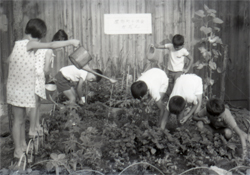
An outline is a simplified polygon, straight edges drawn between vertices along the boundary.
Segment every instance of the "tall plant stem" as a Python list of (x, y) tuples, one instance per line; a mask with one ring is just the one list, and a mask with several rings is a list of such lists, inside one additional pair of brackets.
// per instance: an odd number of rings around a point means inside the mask
[(223, 65), (222, 72), (221, 81), (220, 94), (220, 98), (223, 102), (224, 101), (225, 93), (225, 83), (226, 69), (228, 58), (228, 47), (226, 44), (224, 47), (224, 54)]
[(128, 78), (130, 71), (130, 65), (128, 65), (128, 72), (126, 78), (126, 91), (125, 102), (127, 100), (128, 86), (128, 80), (129, 76)]
[[(213, 97), (212, 96), (212, 84), (210, 84), (209, 91), (209, 98)], [(213, 71), (209, 66), (209, 78), (211, 81), (212, 77), (212, 71)], [(210, 62), (212, 60), (213, 61), (211, 47), (211, 43), (209, 44), (210, 54), (211, 55)]]

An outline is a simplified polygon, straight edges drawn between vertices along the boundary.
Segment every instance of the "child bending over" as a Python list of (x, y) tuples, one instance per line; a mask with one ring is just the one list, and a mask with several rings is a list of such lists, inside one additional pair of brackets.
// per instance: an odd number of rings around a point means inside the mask
[(160, 122), (164, 112), (164, 108), (163, 104), (162, 99), (168, 87), (168, 78), (165, 72), (162, 70), (158, 68), (153, 68), (143, 73), (142, 72), (142, 76), (138, 78), (138, 80), (131, 85), (131, 92), (133, 97), (137, 99), (141, 99), (145, 95), (148, 93), (149, 93), (152, 98), (156, 103), (158, 107), (160, 110), (160, 117), (158, 120), (158, 122)]
[(200, 130), (204, 129), (204, 124), (208, 124), (207, 125), (213, 132), (217, 132), (223, 134), (226, 139), (230, 139), (232, 136), (232, 131), (236, 132), (240, 138), (242, 146), (243, 153), (241, 158), (245, 159), (247, 154), (247, 149), (246, 142), (247, 140), (250, 144), (250, 135), (248, 135), (243, 131), (239, 128), (236, 122), (229, 109), (225, 108), (223, 101), (219, 99), (213, 98), (208, 101), (205, 108), (200, 111), (197, 115), (192, 118), (197, 121), (197, 125)]
[[(98, 82), (100, 81), (102, 77), (78, 68), (77, 67), (73, 65), (69, 65), (60, 69), (60, 71), (56, 74), (55, 78), (56, 80), (55, 82), (57, 87), (57, 91), (60, 93), (62, 93), (68, 98), (70, 103), (73, 104), (75, 104), (77, 100), (79, 104), (83, 104), (82, 100), (81, 102), (81, 98), (83, 95), (83, 89), (82, 91), (83, 83), (86, 81), (94, 82)], [(97, 73), (102, 74), (102, 72), (98, 69), (92, 69)], [(75, 91), (75, 89), (74, 87), (75, 83), (79, 83), (78, 84)]]
[[(203, 88), (202, 79), (198, 76), (194, 74), (185, 74), (183, 75), (182, 75), (178, 78), (177, 79), (172, 92), (169, 99), (170, 99), (167, 105), (167, 109), (165, 111), (163, 118), (161, 122), (161, 128), (164, 129), (168, 120), (169, 115), (174, 115), (182, 125), (183, 124), (195, 113), (199, 112), (202, 100)], [(186, 106), (190, 106), (191, 107), (190, 111), (186, 111)]]

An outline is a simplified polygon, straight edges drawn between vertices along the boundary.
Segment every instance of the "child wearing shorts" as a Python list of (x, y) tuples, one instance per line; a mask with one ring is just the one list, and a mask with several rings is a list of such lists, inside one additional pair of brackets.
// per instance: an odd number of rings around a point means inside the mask
[[(194, 114), (198, 113), (200, 110), (200, 108), (202, 101), (203, 88), (202, 79), (198, 76), (194, 74), (184, 74), (177, 78), (177, 79), (172, 92), (169, 99), (163, 118), (161, 122), (161, 129), (165, 129), (166, 124), (170, 115), (175, 116), (176, 116), (178, 121), (182, 124), (183, 124)], [(190, 111), (186, 110), (187, 106), (191, 106)]]
[[(102, 77), (78, 68), (77, 67), (73, 65), (69, 65), (60, 69), (60, 71), (56, 74), (55, 78), (56, 80), (55, 82), (57, 87), (57, 91), (60, 93), (62, 93), (68, 98), (70, 103), (73, 104), (74, 104), (78, 101), (79, 104), (83, 104), (81, 98), (83, 95), (83, 89), (82, 89), (84, 81), (94, 82), (98, 82), (100, 81)], [(93, 71), (97, 73), (102, 74), (102, 72), (98, 69), (93, 69)], [(76, 82), (77, 84), (76, 89), (75, 86)]]

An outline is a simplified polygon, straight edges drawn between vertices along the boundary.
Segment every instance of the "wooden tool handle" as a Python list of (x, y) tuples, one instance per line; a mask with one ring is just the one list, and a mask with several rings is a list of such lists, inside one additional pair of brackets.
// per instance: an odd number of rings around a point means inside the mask
[(108, 80), (112, 83), (116, 83), (118, 81), (113, 79), (112, 79), (108, 77), (98, 73), (92, 70), (84, 68), (83, 66), (82, 69), (96, 75), (104, 78)]

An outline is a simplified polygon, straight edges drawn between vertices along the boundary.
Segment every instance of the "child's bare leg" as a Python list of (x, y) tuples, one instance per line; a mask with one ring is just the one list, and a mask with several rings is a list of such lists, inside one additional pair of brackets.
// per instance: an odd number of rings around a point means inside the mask
[(36, 110), (38, 109), (35, 108), (31, 108), (30, 115), (29, 119), (30, 117), (30, 122), (29, 135), (34, 135), (36, 132), (35, 128), (35, 124), (36, 118), (35, 119), (36, 114)]
[(20, 136), (21, 140), (20, 138), (21, 142), (22, 150), (25, 151), (26, 151), (27, 145), (25, 137), (25, 125), (26, 113), (26, 109), (24, 112), (23, 124), (21, 126), (21, 133), (20, 131), (21, 135), (20, 133), (21, 138)]
[(14, 143), (15, 144), (14, 157), (20, 158), (23, 152), (22, 145), (25, 140), (25, 134), (23, 134), (23, 127), (25, 130), (25, 120), (24, 116), (25, 112), (25, 108), (22, 107), (12, 106), (12, 109), (14, 118), (12, 132)]
[(202, 95), (197, 95), (198, 105), (195, 111), (194, 110), (194, 114), (197, 114), (201, 109), (200, 110), (202, 101)]
[(39, 98), (36, 94), (36, 103), (35, 108), (31, 108), (30, 113), (30, 122), (29, 135), (37, 135), (36, 126), (37, 118), (38, 102), (38, 98)]
[(66, 95), (69, 99), (70, 103), (72, 104), (76, 103), (76, 93), (73, 87), (70, 87), (72, 88), (63, 92), (65, 96)]
[(41, 101), (39, 97), (38, 98), (36, 108), (37, 108), (36, 113), (36, 117), (35, 121), (36, 125), (35, 123), (35, 129), (39, 131), (40, 129), (41, 131), (40, 120), (40, 111)]

